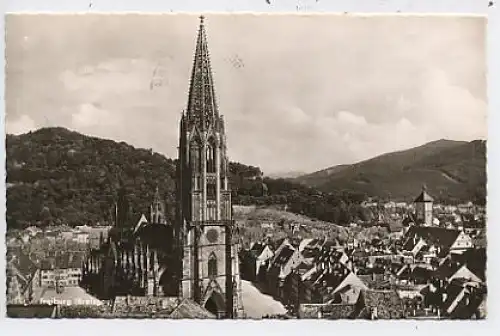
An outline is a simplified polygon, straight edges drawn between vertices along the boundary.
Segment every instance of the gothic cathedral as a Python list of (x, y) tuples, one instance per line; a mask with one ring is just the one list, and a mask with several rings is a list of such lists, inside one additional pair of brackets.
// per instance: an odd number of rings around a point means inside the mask
[(179, 292), (182, 297), (192, 299), (221, 318), (242, 318), (243, 313), (237, 244), (237, 240), (234, 234), (235, 227), (232, 218), (231, 193), (229, 184), (227, 151), (223, 117), (219, 113), (215, 94), (203, 16), (202, 15), (199, 28), (188, 96), (187, 110), (182, 113), (180, 124), (180, 135), (177, 186), (177, 215), (174, 235), (180, 263), (178, 267), (179, 277)]

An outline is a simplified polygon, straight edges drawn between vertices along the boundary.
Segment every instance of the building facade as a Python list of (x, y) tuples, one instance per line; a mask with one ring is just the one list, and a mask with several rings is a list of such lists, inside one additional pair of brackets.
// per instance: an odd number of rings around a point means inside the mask
[(182, 297), (192, 299), (219, 317), (233, 318), (241, 317), (243, 310), (241, 299), (241, 282), (239, 274), (239, 267), (237, 241), (234, 234), (235, 226), (232, 216), (231, 193), (229, 185), (227, 148), (223, 117), (219, 113), (215, 93), (203, 17), (201, 17), (190, 84), (187, 108), (182, 114), (180, 125), (177, 195), (177, 216), (175, 234), (180, 260), (179, 270), (181, 277), (179, 292)]

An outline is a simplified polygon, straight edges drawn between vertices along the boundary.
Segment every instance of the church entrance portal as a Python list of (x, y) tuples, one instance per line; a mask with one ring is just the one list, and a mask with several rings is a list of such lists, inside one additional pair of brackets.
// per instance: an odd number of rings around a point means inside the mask
[(218, 318), (224, 318), (225, 316), (225, 306), (224, 301), (220, 293), (214, 292), (213, 292), (206, 302), (204, 306), (204, 308), (211, 312), (213, 314)]

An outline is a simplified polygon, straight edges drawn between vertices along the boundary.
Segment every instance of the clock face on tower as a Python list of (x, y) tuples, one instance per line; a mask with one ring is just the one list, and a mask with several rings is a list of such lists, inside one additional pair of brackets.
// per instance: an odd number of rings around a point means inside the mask
[(207, 238), (210, 243), (213, 243), (217, 242), (218, 238), (218, 234), (217, 230), (213, 229), (209, 229), (206, 235)]

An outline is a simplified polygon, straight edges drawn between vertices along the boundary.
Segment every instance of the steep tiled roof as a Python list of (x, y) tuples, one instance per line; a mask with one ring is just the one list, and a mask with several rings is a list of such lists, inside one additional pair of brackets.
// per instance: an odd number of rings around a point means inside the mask
[(438, 279), (445, 280), (449, 278), (459, 270), (462, 266), (462, 264), (457, 261), (453, 261), (449, 259), (446, 259), (435, 271), (433, 275), (434, 277)]
[(275, 267), (280, 267), (286, 264), (290, 259), (293, 255), (295, 251), (292, 247), (288, 246), (285, 246), (279, 253), (275, 258), (272, 266)]
[(446, 299), (443, 304), (442, 306), (445, 311), (446, 311), (450, 308), (453, 303), (462, 292), (465, 291), (465, 288), (461, 282), (462, 281), (452, 281), (446, 288)]
[(311, 248), (306, 246), (302, 252), (302, 256), (307, 259), (314, 258), (312, 259), (317, 258), (320, 256), (321, 252), (318, 248)]
[(346, 279), (350, 272), (346, 268), (339, 264), (339, 267), (335, 269), (327, 270), (322, 276), (318, 278), (317, 283), (320, 288), (320, 292), (322, 292), (324, 297), (327, 297), (330, 293), (329, 287), (332, 290), (336, 289), (342, 282)]
[(422, 191), (420, 194), (415, 200), (414, 202), (416, 203), (429, 202), (433, 202), (433, 198), (428, 194), (425, 188), (424, 187)]
[(140, 237), (141, 241), (148, 244), (151, 248), (160, 250), (164, 250), (170, 248), (173, 243), (173, 227), (170, 225), (159, 225), (148, 223), (150, 224), (143, 225), (138, 229), (135, 235), (136, 237)]
[(468, 269), (484, 281), (486, 278), (486, 260), (487, 262), (486, 249), (484, 248), (478, 248), (476, 249), (471, 249), (465, 252), (460, 255), (455, 256), (455, 259), (460, 263), (466, 265)]
[(30, 283), (31, 283), (38, 268), (36, 264), (32, 262), (28, 256), (22, 252), (18, 251), (18, 253), (8, 256), (7, 267), (7, 287), (8, 297), (12, 299), (16, 298), (16, 301), (29, 287)]
[(216, 317), (207, 310), (198, 304), (191, 300), (185, 299), (179, 304), (175, 310), (171, 313), (170, 318), (179, 319), (185, 318), (188, 319), (212, 319)]
[(408, 239), (403, 248), (407, 250), (411, 250), (413, 248), (411, 246), (407, 245), (408, 241), (413, 241), (413, 237), (422, 238), (428, 244), (433, 244), (440, 247), (445, 250), (449, 249), (460, 235), (461, 231), (457, 230), (438, 227), (434, 227), (412, 226), (406, 235), (407, 239)]
[(289, 241), (288, 238), (284, 237), (286, 238), (282, 238), (277, 240), (272, 243), (273, 250), (277, 250), (282, 244)]
[(464, 300), (461, 300), (457, 307), (453, 311), (450, 315), (450, 318), (455, 319), (461, 319), (482, 318), (486, 318), (485, 313), (480, 311), (481, 307), (486, 301), (486, 294), (482, 292), (478, 293), (474, 293), (468, 294), (468, 301)]
[(250, 250), (251, 253), (256, 257), (260, 256), (264, 250), (266, 246), (265, 244), (259, 243), (255, 243)]
[(31, 278), (38, 268), (36, 264), (24, 253), (19, 251), (19, 252), (12, 256), (10, 261), (14, 267), (18, 270), (23, 277), (27, 279)]
[(362, 290), (363, 289), (357, 286), (348, 285), (344, 287), (337, 291), (337, 295), (339, 295), (343, 304), (355, 304), (358, 300)]

